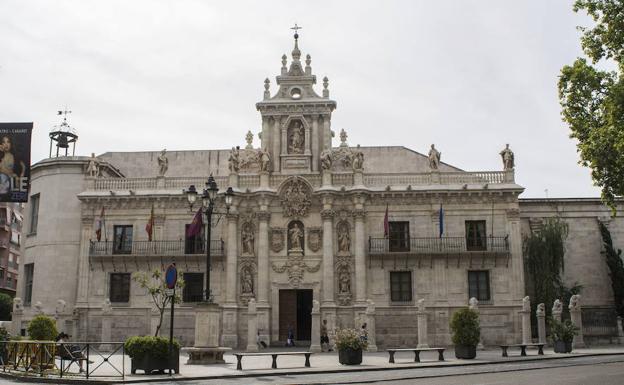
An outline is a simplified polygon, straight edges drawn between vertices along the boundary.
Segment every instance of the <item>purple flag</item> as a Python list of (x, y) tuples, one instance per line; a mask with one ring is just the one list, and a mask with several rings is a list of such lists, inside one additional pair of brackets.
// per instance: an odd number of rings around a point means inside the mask
[(186, 237), (189, 238), (196, 236), (200, 234), (203, 227), (203, 219), (202, 210), (203, 209), (199, 208), (193, 219), (191, 223), (188, 227), (186, 233)]

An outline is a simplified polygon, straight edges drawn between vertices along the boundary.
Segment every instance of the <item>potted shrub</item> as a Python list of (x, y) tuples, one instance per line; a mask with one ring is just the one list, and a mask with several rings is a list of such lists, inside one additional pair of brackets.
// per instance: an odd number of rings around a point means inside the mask
[(367, 340), (359, 332), (354, 329), (337, 329), (335, 337), (335, 343), (339, 356), (339, 363), (345, 365), (357, 365), (362, 363), (362, 350), (367, 348)]
[(143, 370), (145, 374), (149, 374), (154, 371), (158, 371), (162, 373), (168, 369), (172, 369), (177, 375), (179, 372), (179, 355), (180, 345), (175, 339), (173, 342), (173, 354), (169, 357), (169, 340), (163, 337), (143, 336), (135, 336), (127, 339), (124, 344), (125, 353), (131, 358), (131, 373), (135, 374), (137, 369)]
[(2, 364), (7, 364), (8, 362), (8, 345), (11, 338), (10, 334), (5, 327), (0, 327), (0, 356), (2, 360)]
[(554, 319), (550, 319), (550, 331), (551, 333), (550, 338), (553, 344), (555, 354), (556, 353), (570, 353), (572, 350), (572, 344), (574, 336), (579, 334), (579, 328), (572, 323), (571, 320), (565, 320), (564, 322), (560, 322)]
[(472, 359), (476, 357), (476, 348), (479, 342), (480, 336), (480, 332), (479, 319), (478, 315), (475, 311), (468, 308), (463, 308), (453, 314), (450, 324), (450, 326), (452, 333), (452, 341), (455, 346), (455, 354), (456, 358), (465, 359)]
[(39, 349), (34, 351), (35, 353), (32, 359), (35, 366), (39, 366), (43, 369), (54, 368), (54, 359), (56, 344), (54, 342), (58, 334), (55, 320), (45, 315), (37, 315), (29, 323), (27, 329), (28, 334), (31, 340), (38, 342)]

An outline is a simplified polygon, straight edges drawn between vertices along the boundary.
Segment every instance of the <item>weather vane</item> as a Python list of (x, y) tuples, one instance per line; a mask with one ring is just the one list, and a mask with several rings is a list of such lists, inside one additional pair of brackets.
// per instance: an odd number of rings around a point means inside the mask
[(64, 121), (68, 120), (67, 119), (67, 115), (73, 112), (69, 110), (68, 111), (67, 106), (66, 106), (64, 110), (59, 110), (57, 113), (57, 115), (64, 115)]
[(298, 37), (298, 30), (303, 28), (301, 27), (299, 27), (296, 22), (294, 26), (294, 27), (289, 28), (295, 31), (295, 35), (294, 36), (296, 40)]

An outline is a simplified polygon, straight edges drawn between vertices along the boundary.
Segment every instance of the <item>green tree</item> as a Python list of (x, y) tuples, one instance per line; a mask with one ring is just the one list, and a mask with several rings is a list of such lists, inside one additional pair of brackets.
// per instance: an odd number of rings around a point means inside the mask
[(159, 269), (154, 269), (151, 273), (143, 272), (137, 272), (133, 274), (133, 280), (139, 284), (141, 288), (144, 288), (152, 298), (155, 305), (159, 312), (159, 321), (156, 328), (155, 337), (159, 337), (165, 311), (170, 304), (173, 297), (174, 303), (181, 303), (181, 292), (184, 286), (184, 282), (182, 278), (182, 273), (178, 271), (178, 277), (175, 289), (175, 296), (171, 297), (166, 294), (167, 285), (165, 280), (164, 273)]
[(53, 341), (57, 338), (58, 332), (56, 326), (56, 321), (48, 316), (42, 315), (38, 315), (33, 318), (28, 324), (27, 331), (29, 336), (32, 340), (47, 341)]
[(611, 283), (614, 296), (614, 300), (617, 314), (622, 317), (624, 317), (624, 264), (621, 257), (622, 250), (618, 249), (617, 252), (613, 246), (611, 235), (608, 229), (603, 223), (599, 223), (599, 225), (605, 249), (605, 258), (610, 271)]
[(4, 293), (0, 293), (0, 320), (5, 321), (11, 320), (13, 301), (12, 297)]
[[(592, 61), (590, 65), (585, 58), (577, 58), (573, 64), (564, 66), (558, 83), (559, 95), (563, 119), (571, 129), (571, 137), (578, 140), (577, 149), (580, 155), (580, 163), (591, 169), (593, 182), (602, 189), (602, 200), (615, 212), (616, 207), (615, 199), (624, 195), (624, 2), (620, 0), (576, 0), (573, 8), (575, 12), (583, 10), (596, 21), (592, 28), (578, 27), (582, 32), (581, 45), (586, 56)], [(615, 67), (611, 72), (598, 68)]]

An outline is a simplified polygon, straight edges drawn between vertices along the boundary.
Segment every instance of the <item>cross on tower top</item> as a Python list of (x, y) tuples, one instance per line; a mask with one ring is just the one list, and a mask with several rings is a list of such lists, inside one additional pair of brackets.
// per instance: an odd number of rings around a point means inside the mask
[(289, 28), (295, 31), (294, 39), (298, 39), (299, 35), (298, 34), (298, 30), (303, 28), (301, 27), (299, 27), (296, 22), (294, 26), (294, 27)]

